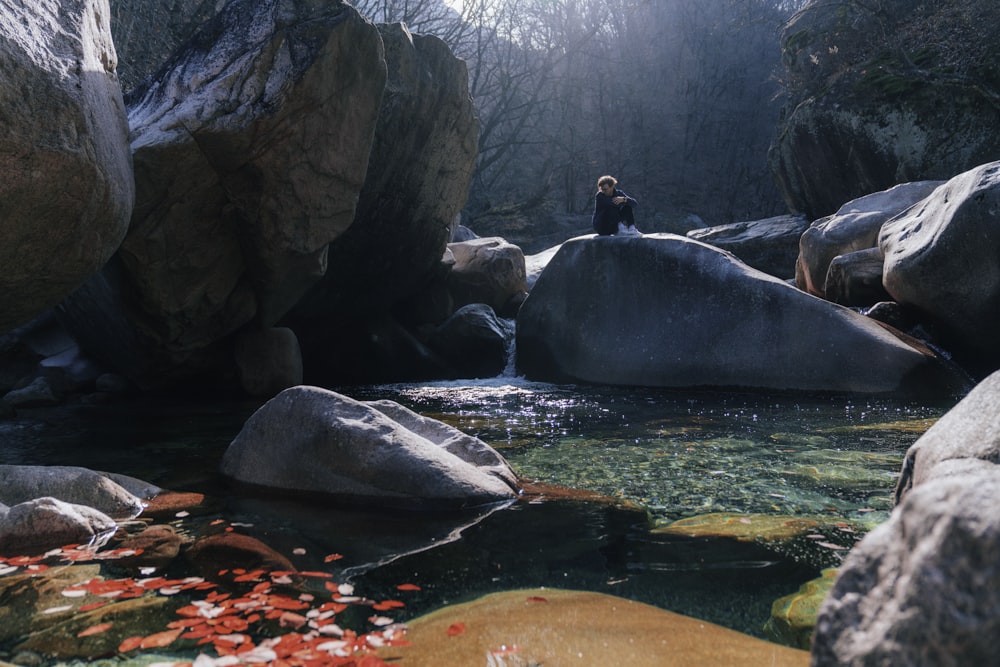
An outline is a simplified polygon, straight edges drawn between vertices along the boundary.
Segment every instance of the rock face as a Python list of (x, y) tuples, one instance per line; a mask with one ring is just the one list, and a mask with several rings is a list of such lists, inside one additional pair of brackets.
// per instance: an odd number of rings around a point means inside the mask
[(907, 0), (891, 0), (873, 5), (842, 0), (832, 2), (814, 0), (788, 22), (782, 32), (781, 43), (788, 97), (787, 110), (771, 148), (770, 163), (790, 207), (814, 219), (834, 212), (842, 202), (904, 182), (947, 178), (994, 158), (1000, 145), (1000, 79), (993, 64), (1000, 58), (1000, 6), (990, 0), (963, 0), (915, 5)]
[(1000, 635), (1000, 568), (996, 568), (996, 546), (1000, 539), (1000, 515), (995, 511), (1000, 484), (1000, 373), (994, 373), (982, 382), (917, 440), (907, 453), (897, 491), (897, 506), (888, 520), (856, 544), (844, 562), (835, 585), (821, 609), (813, 644), (813, 665), (866, 665), (873, 664), (954, 665), (988, 664), (995, 658), (995, 638)]
[(112, 256), (126, 232), (135, 197), (125, 112), (116, 72), (116, 54), (111, 38), (107, 0), (41, 0), (29, 3), (3, 1), (0, 11), (0, 68), (4, 72), (0, 95), (4, 131), (0, 143), (0, 267), (0, 332), (23, 324), (58, 302), (98, 270)]
[(550, 262), (518, 314), (516, 340), (518, 370), (537, 380), (648, 386), (720, 386), (860, 392), (953, 391), (952, 378), (929, 353), (910, 346), (881, 325), (850, 310), (815, 298), (743, 264), (730, 254), (692, 240), (666, 233), (636, 238), (582, 237), (568, 241)]
[[(90, 354), (146, 390), (193, 378), (212, 378), (231, 386), (248, 385), (248, 366), (232, 362), (239, 341), (279, 325), (293, 333), (302, 355), (304, 376), (327, 383), (386, 377), (435, 376), (422, 369), (441, 367), (413, 337), (418, 326), (440, 324), (453, 309), (434, 322), (399, 322), (393, 312), (440, 277), (441, 261), (456, 215), (462, 208), (477, 155), (478, 123), (469, 93), (467, 67), (437, 38), (411, 35), (402, 25), (372, 26), (348, 4), (335, 0), (232, 0), (155, 74), (128, 96), (138, 199), (128, 236), (109, 265), (61, 306), (61, 319)], [(120, 20), (145, 21), (155, 10), (122, 11)], [(344, 349), (354, 349), (346, 370), (338, 366)]]
[[(284, 321), (298, 334), (313, 382), (329, 384), (383, 377), (395, 380), (427, 376), (422, 358), (427, 353), (411, 338), (418, 327), (438, 325), (453, 312), (449, 302), (443, 312), (435, 308), (429, 320), (425, 309), (409, 307), (446, 280), (447, 268), (441, 265), (454, 221), (465, 202), (478, 151), (478, 121), (470, 95), (466, 63), (453, 55), (442, 41), (432, 36), (411, 35), (403, 25), (379, 25), (385, 48), (388, 76), (363, 189), (360, 193), (354, 224), (330, 245), (327, 275), (309, 292)], [(342, 349), (352, 349), (352, 355), (342, 355)], [(349, 331), (343, 322), (352, 321)]]
[(145, 387), (160, 381), (178, 366), (203, 367), (209, 358), (229, 356), (206, 349), (246, 324), (269, 328), (326, 272), (328, 244), (350, 226), (364, 177), (386, 74), (382, 44), (375, 28), (344, 3), (303, 0), (233, 0), (154, 77), (130, 97), (129, 110), (138, 199), (128, 235), (112, 265), (73, 296), (64, 307), (64, 321), (89, 351)]
[(218, 0), (162, 0), (154, 3), (140, 2), (133, 0), (110, 0), (112, 33), (119, 56), (118, 74), (124, 91), (128, 93), (159, 68), (161, 64), (203, 24), (216, 14), (223, 3)]
[(360, 194), (354, 223), (330, 248), (329, 268), (323, 282), (312, 292), (323, 291), (320, 308), (328, 312), (331, 307), (357, 306), (359, 301), (389, 304), (412, 295), (425, 285), (439, 263), (451, 234), (451, 223), (463, 208), (478, 153), (478, 121), (469, 90), (467, 63), (453, 55), (445, 43), (436, 37), (410, 34), (403, 24), (382, 25), (378, 27), (384, 43), (388, 75), (363, 188)]
[(903, 184), (850, 201), (839, 208), (836, 213), (814, 221), (804, 232), (799, 239), (795, 270), (796, 285), (801, 289), (817, 296), (826, 297), (826, 283), (831, 264), (839, 256), (877, 247), (879, 234), (883, 224), (931, 194), (941, 181), (928, 181)]
[(992, 162), (958, 175), (937, 189), (917, 206), (883, 226), (878, 242), (885, 257), (883, 280), (886, 289), (896, 301), (919, 312), (932, 322), (941, 340), (969, 370), (982, 376), (1000, 367), (1000, 348), (996, 343), (1000, 327), (1000, 234), (1000, 162)]
[(254, 414), (228, 448), (221, 462), (221, 473), (241, 483), (288, 492), (327, 495), (349, 501), (412, 509), (431, 508), (454, 508), (513, 499), (517, 488), (516, 476), (500, 455), (482, 442), (448, 426), (419, 416), (396, 404), (365, 404), (321, 388), (301, 386), (283, 391)]

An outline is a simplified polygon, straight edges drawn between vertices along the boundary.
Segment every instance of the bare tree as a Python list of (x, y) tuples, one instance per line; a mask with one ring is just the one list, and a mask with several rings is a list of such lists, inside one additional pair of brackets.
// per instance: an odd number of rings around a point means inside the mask
[(766, 154), (779, 113), (778, 87), (772, 75), (780, 63), (778, 29), (803, 0), (463, 0), (455, 11), (438, 0), (359, 0), (358, 8), (377, 21), (406, 21), (413, 31), (437, 34), (469, 65), (470, 88), (481, 120), (480, 154), (469, 204), (473, 209), (515, 200), (524, 204), (546, 200), (557, 211), (583, 213), (590, 205), (596, 177), (613, 172), (641, 196), (645, 215), (671, 219), (695, 212), (711, 222), (774, 214), (784, 208), (766, 165)]

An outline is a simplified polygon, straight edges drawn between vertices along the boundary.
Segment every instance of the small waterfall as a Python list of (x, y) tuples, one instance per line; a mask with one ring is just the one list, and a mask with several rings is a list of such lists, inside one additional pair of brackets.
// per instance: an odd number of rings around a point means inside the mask
[(506, 364), (499, 377), (503, 377), (512, 378), (517, 377), (516, 372), (516, 327), (514, 319), (500, 319), (501, 323), (503, 324), (507, 342), (506, 345)]

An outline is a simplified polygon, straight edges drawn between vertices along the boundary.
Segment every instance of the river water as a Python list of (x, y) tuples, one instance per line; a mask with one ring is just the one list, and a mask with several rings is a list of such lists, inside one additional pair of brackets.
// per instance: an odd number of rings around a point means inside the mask
[[(591, 590), (631, 598), (761, 637), (773, 602), (840, 561), (850, 545), (887, 516), (896, 479), (906, 448), (952, 405), (855, 396), (672, 390), (551, 385), (506, 376), (486, 380), (337, 388), (339, 392), (361, 400), (389, 398), (478, 437), (500, 451), (522, 477), (602, 494), (609, 502), (570, 500), (519, 503), (456, 516), (420, 515), (338, 509), (313, 502), (252, 498), (230, 492), (214, 472), (223, 451), (258, 404), (249, 401), (176, 404), (145, 399), (122, 406), (81, 406), (21, 415), (0, 425), (0, 463), (77, 465), (132, 475), (173, 490), (202, 492), (218, 501), (211, 515), (176, 520), (180, 530), (194, 536), (210, 521), (226, 520), (290, 557), (303, 570), (336, 568), (335, 575), (369, 596), (390, 595), (400, 582), (415, 582), (421, 589), (397, 616), (398, 620), (495, 591), (537, 586)], [(820, 526), (808, 537), (776, 543), (674, 535), (656, 531), (676, 520), (723, 512), (817, 518)], [(334, 565), (321, 559), (323, 554), (343, 554)]]

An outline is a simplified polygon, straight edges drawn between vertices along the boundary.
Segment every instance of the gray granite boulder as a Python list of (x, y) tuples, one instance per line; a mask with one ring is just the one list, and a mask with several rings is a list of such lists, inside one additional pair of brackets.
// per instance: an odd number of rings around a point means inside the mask
[(996, 510), (1000, 486), (1000, 371), (986, 378), (930, 428), (908, 450), (896, 491), (897, 505), (887, 522), (873, 531), (854, 547), (840, 569), (837, 581), (820, 610), (813, 643), (813, 665), (912, 665), (955, 666), (993, 664), (996, 653), (995, 639), (1000, 635), (1000, 570), (996, 557), (1000, 536), (1000, 514)]
[(855, 545), (840, 568), (836, 583), (821, 607), (813, 640), (811, 664), (815, 667), (854, 665), (901, 665), (947, 667), (995, 664), (997, 639), (1000, 635), (1000, 574), (996, 548), (1000, 541), (1000, 513), (995, 510), (1000, 491), (1000, 467), (987, 463), (989, 467), (958, 477), (937, 477), (911, 490), (888, 520)]
[(131, 519), (141, 513), (143, 506), (141, 499), (107, 476), (85, 468), (72, 466), (44, 466), (0, 465), (0, 502), (12, 506), (42, 497), (53, 497), (68, 503), (89, 506), (115, 519)]
[(370, 405), (318, 387), (300, 386), (283, 391), (252, 415), (224, 454), (220, 468), (223, 474), (241, 484), (284, 492), (321, 495), (349, 502), (414, 509), (458, 508), (514, 499), (518, 488), (515, 476), (503, 459), (486, 444), (443, 424), (436, 424), (402, 408), (380, 403)]
[(920, 348), (876, 322), (846, 308), (816, 298), (744, 264), (729, 253), (684, 237), (655, 233), (640, 238), (582, 237), (566, 242), (539, 277), (517, 317), (516, 348), (518, 370), (537, 380), (643, 386), (717, 386), (861, 392), (954, 392), (956, 379), (927, 348)]
[(959, 475), (967, 471), (993, 469), (1000, 460), (1000, 372), (995, 372), (982, 381), (917, 440), (907, 451), (896, 492), (897, 502), (901, 501), (911, 489), (935, 477)]
[(117, 60), (110, 30), (107, 0), (36, 0), (30, 3), (5, 3), (0, 16), (0, 50), (0, 110), (4, 119), (0, 145), (0, 267), (0, 332), (23, 324), (57, 303), (102, 267), (117, 249), (126, 232), (133, 205), (134, 191), (125, 109), (115, 69)]
[(825, 282), (825, 298), (832, 302), (847, 306), (866, 307), (891, 300), (882, 283), (883, 257), (879, 247), (874, 247), (838, 255), (831, 260)]
[(804, 215), (783, 215), (761, 220), (747, 221), (691, 230), (685, 234), (689, 237), (731, 252), (751, 267), (783, 279), (794, 278), (796, 260), (798, 256), (800, 238), (809, 226), (809, 222)]
[(798, 257), (795, 262), (795, 273), (796, 283), (799, 288), (821, 297), (825, 296), (828, 271), (833, 260), (838, 256), (875, 247), (883, 224), (931, 194), (941, 181), (923, 181), (903, 184), (850, 201), (840, 207), (836, 213), (814, 221), (800, 237)]
[(277, 327), (259, 331), (253, 330), (243, 332), (237, 338), (234, 348), (236, 361), (242, 387), (248, 395), (270, 397), (282, 390), (302, 383), (303, 369), (301, 350), (297, 338), (292, 330), (284, 327)]
[(87, 544), (109, 538), (117, 526), (114, 520), (92, 507), (70, 503), (50, 497), (42, 497), (12, 505), (0, 519), (0, 555), (31, 555), (70, 544)]
[(883, 282), (887, 291), (898, 302), (921, 313), (934, 324), (941, 343), (964, 365), (981, 377), (1000, 367), (1000, 276), (1000, 166), (1000, 162), (992, 162), (960, 174), (939, 187), (918, 205), (883, 226), (878, 241), (884, 255)]
[(508, 320), (501, 320), (489, 305), (479, 303), (463, 306), (430, 334), (427, 344), (455, 368), (456, 377), (467, 378), (495, 377), (503, 372), (508, 363), (508, 351), (513, 339), (513, 324)]
[(508, 311), (510, 304), (515, 302), (519, 305), (518, 298), (527, 292), (525, 258), (520, 248), (499, 237), (487, 237), (447, 245), (456, 259), (449, 280), (449, 287), (457, 308), (472, 303), (486, 303), (502, 316), (510, 316), (517, 313)]
[(386, 79), (383, 43), (375, 27), (344, 2), (309, 0), (232, 0), (128, 100), (137, 202), (128, 234), (112, 263), (63, 305), (62, 320), (87, 351), (145, 389), (165, 384), (180, 376), (217, 374), (217, 365), (232, 358), (232, 345), (224, 340), (242, 327), (270, 328), (326, 273), (328, 245), (351, 225), (364, 180)]

